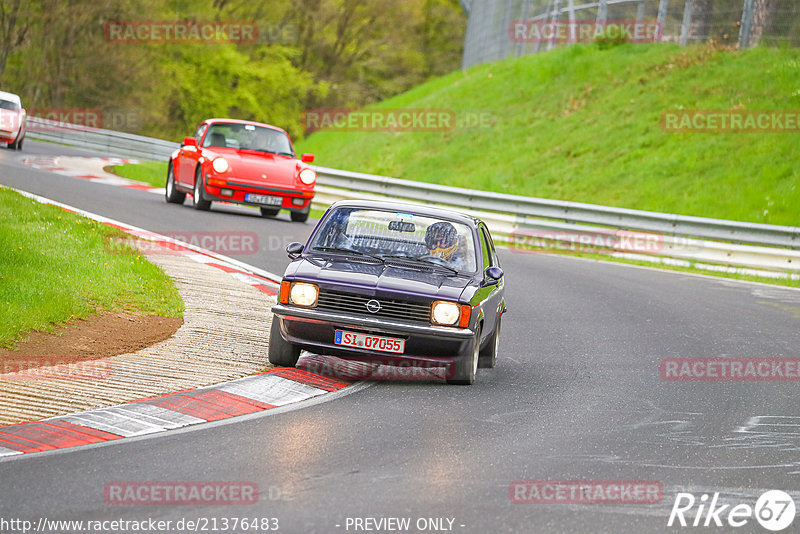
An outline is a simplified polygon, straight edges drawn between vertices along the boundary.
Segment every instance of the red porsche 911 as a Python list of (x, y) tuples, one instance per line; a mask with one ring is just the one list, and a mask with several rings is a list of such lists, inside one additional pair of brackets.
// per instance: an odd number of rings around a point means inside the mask
[(259, 207), (262, 217), (275, 217), (281, 209), (289, 210), (292, 222), (305, 222), (309, 216), (311, 200), (315, 193), (316, 172), (307, 165), (315, 160), (313, 154), (304, 154), (298, 160), (288, 134), (278, 127), (250, 121), (217, 118), (201, 122), (193, 137), (186, 137), (180, 148), (171, 154), (166, 183), (166, 202), (183, 204), (187, 193), (191, 193), (193, 208), (207, 211), (214, 200)]

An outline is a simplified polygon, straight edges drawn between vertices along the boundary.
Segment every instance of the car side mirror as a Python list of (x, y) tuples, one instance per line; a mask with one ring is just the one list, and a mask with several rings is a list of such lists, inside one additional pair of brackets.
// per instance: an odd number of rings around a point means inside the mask
[(197, 140), (193, 137), (185, 137), (181, 146), (191, 146), (196, 148), (198, 145)]
[(491, 266), (486, 268), (484, 272), (484, 281), (482, 285), (485, 286), (495, 283), (501, 279), (504, 275), (504, 271), (499, 267), (495, 266)]
[(311, 163), (314, 161), (315, 157), (313, 154), (307, 153), (303, 153), (301, 156), (301, 161), (307, 163)]
[(297, 242), (293, 242), (288, 245), (286, 249), (288, 256), (292, 259), (296, 259), (302, 252), (304, 248), (304, 244)]

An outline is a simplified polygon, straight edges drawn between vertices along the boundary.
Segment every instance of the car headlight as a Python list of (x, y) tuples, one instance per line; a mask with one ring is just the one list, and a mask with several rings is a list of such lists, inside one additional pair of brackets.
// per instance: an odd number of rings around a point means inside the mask
[(296, 305), (310, 307), (315, 305), (317, 301), (319, 291), (316, 285), (308, 283), (297, 282), (292, 284), (289, 293), (289, 302)]
[(315, 181), (317, 176), (315, 171), (307, 168), (300, 172), (299, 177), (302, 182), (307, 185), (312, 185)]
[(461, 306), (455, 303), (446, 301), (435, 301), (432, 306), (431, 315), (432, 322), (436, 324), (449, 326), (456, 325), (459, 323), (461, 316)]
[(229, 165), (226, 159), (222, 158), (223, 157), (218, 157), (213, 160), (212, 165), (213, 169), (218, 173), (224, 173), (229, 169)]

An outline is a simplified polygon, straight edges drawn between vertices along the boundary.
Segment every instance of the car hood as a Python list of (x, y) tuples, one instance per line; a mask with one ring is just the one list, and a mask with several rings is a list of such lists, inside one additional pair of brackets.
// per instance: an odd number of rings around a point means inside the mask
[(457, 301), (471, 281), (471, 275), (455, 275), (440, 269), (423, 270), (400, 267), (393, 264), (384, 264), (323, 257), (314, 257), (313, 261), (305, 258), (294, 261), (287, 269), (285, 277), (317, 283), (323, 288), (340, 290), (357, 289), (359, 293), (379, 297), (389, 297), (396, 298), (401, 295)]
[(225, 158), (229, 164), (228, 179), (236, 182), (259, 184), (267, 183), (274, 186), (295, 187), (300, 162), (296, 159), (278, 155), (253, 151), (242, 151), (234, 149), (216, 148), (207, 155), (214, 154)]

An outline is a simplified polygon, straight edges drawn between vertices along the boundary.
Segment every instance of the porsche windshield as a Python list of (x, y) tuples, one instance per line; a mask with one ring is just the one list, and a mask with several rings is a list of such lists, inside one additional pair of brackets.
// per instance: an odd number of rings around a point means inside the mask
[(350, 250), (355, 254), (409, 262), (428, 263), (450, 268), (460, 272), (476, 272), (475, 245), (471, 228), (464, 224), (434, 217), (398, 212), (358, 208), (339, 208), (330, 214), (315, 235), (310, 247), (311, 251), (347, 254)]
[(203, 147), (220, 147), (249, 150), (254, 150), (295, 157), (291, 144), (287, 135), (280, 131), (250, 124), (226, 123), (212, 123), (203, 140)]

